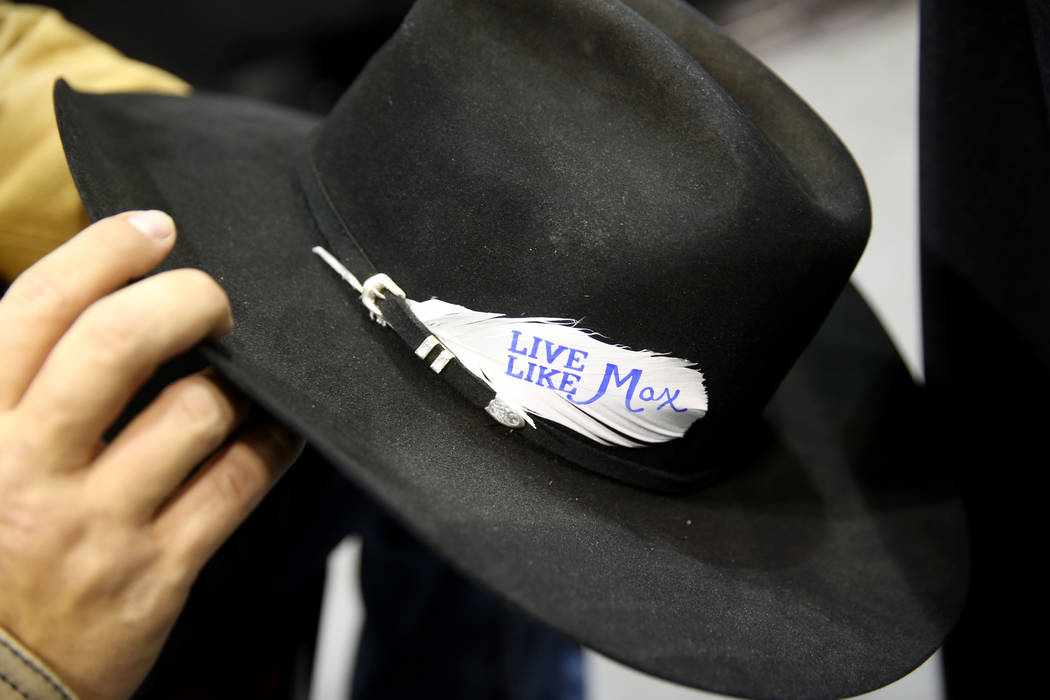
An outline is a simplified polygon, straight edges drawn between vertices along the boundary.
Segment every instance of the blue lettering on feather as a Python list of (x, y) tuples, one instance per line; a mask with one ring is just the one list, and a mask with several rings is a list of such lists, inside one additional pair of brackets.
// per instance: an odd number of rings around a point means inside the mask
[(607, 362), (600, 385), (591, 397), (581, 401), (575, 398), (588, 355), (587, 351), (555, 343), (535, 335), (530, 339), (523, 339), (521, 330), (513, 330), (508, 349), (506, 375), (524, 381), (564, 394), (569, 401), (577, 405), (593, 404), (612, 390), (624, 388), (624, 405), (627, 411), (634, 413), (642, 412), (649, 406), (643, 405), (656, 403), (655, 411), (668, 407), (675, 412), (684, 412), (688, 410), (674, 405), (682, 390), (665, 387), (657, 391), (657, 387), (642, 385), (643, 370), (639, 368), (625, 369), (614, 363)]

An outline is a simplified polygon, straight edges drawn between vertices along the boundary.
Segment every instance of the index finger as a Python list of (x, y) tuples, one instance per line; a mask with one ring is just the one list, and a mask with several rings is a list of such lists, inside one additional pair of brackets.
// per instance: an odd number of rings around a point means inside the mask
[(17, 405), (17, 415), (39, 438), (53, 443), (50, 452), (55, 467), (73, 470), (85, 465), (96, 448), (99, 438), (158, 365), (206, 339), (218, 337), (232, 330), (233, 320), (227, 296), (215, 280), (200, 270), (188, 268), (168, 271), (139, 281), (97, 301), (84, 311), (56, 344)]
[(153, 269), (171, 250), (175, 236), (174, 223), (168, 215), (158, 211), (128, 212), (98, 221), (34, 264), (14, 281), (0, 302), (0, 404), (0, 410), (9, 409), (18, 402), (51, 349), (85, 308), (94, 301)]

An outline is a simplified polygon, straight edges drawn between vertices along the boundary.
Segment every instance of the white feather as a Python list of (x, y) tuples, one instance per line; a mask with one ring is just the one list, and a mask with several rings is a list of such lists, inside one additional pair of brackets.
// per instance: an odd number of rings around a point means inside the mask
[[(689, 361), (649, 351), (637, 351), (597, 340), (594, 332), (578, 328), (573, 320), (554, 318), (509, 318), (499, 313), (479, 312), (435, 299), (420, 302), (406, 300), (423, 325), (471, 372), (491, 387), (501, 400), (534, 427), (530, 414), (561, 424), (601, 444), (634, 447), (663, 442), (683, 436), (692, 423), (706, 414), (708, 403), (703, 374)], [(368, 302), (372, 281), (381, 277), (388, 286), (394, 283), (382, 274), (361, 282), (324, 248), (317, 246), (312, 249)]]
[(647, 351), (635, 351), (598, 340), (595, 333), (578, 328), (572, 320), (553, 318), (510, 318), (497, 313), (477, 312), (461, 306), (433, 299), (423, 302), (408, 301), (417, 317), (467, 369), (487, 383), (503, 401), (527, 418), (529, 413), (565, 426), (601, 444), (634, 447), (671, 440), (683, 436), (693, 422), (706, 414), (708, 402), (702, 374), (689, 361)]

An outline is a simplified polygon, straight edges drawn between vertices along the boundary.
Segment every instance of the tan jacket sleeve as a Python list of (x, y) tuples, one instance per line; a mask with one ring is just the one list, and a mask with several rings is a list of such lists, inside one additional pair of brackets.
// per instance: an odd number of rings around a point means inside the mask
[(0, 700), (76, 700), (76, 695), (64, 685), (48, 667), (30, 651), (19, 644), (17, 640), (0, 627)]
[(68, 22), (56, 11), (32, 5), (15, 4), (0, 0), (0, 278), (9, 281), (36, 260), (83, 228), (88, 223), (65, 161), (53, 114), (52, 91), (56, 78), (63, 77), (79, 90), (95, 92), (144, 91), (181, 94), (189, 91), (189, 85), (164, 71), (130, 59)]

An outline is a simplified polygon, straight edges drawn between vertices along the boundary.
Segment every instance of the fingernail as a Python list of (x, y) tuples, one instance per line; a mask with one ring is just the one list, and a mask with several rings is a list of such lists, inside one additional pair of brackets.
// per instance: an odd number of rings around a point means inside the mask
[(174, 234), (175, 228), (172, 218), (167, 214), (158, 210), (148, 210), (136, 214), (128, 219), (129, 223), (133, 225), (143, 233), (148, 236), (161, 240), (168, 238)]

